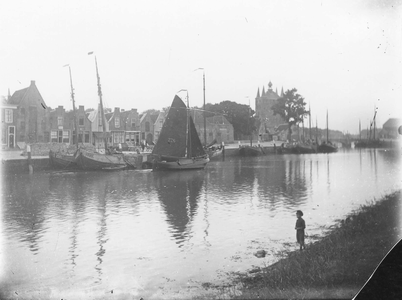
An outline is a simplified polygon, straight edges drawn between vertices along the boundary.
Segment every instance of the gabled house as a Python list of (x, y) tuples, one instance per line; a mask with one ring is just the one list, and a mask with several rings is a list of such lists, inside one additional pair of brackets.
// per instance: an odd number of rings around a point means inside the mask
[[(234, 141), (234, 132), (233, 125), (222, 115), (216, 115), (210, 112), (206, 118), (206, 145), (207, 145), (215, 141), (217, 143), (221, 144), (222, 142), (229, 143)], [(192, 117), (198, 134), (202, 143), (205, 144), (204, 125), (204, 121), (203, 112), (196, 110), (189, 110)]]
[(141, 141), (140, 126), (140, 118), (137, 109), (130, 109), (132, 110), (122, 111), (121, 114), (121, 118), (125, 132), (125, 143), (129, 146), (139, 146)]
[[(69, 145), (76, 144), (76, 135), (74, 121), (74, 111), (65, 111), (64, 106), (59, 106), (57, 109), (51, 110), (49, 119), (50, 129), (50, 138), (45, 139), (45, 142), (71, 144)], [(84, 106), (80, 106), (76, 111), (78, 127), (79, 136), (78, 137), (78, 144), (91, 144), (91, 124), (85, 113)]]
[(106, 114), (106, 118), (108, 121), (108, 125), (110, 130), (111, 136), (111, 143), (114, 147), (125, 142), (125, 132), (122, 120), (120, 109), (116, 107), (112, 113), (110, 113)]
[[(105, 147), (105, 139), (107, 139), (107, 144), (111, 143), (111, 136), (109, 128), (109, 123), (104, 114), (103, 118), (104, 122), (102, 120), (100, 105), (99, 103), (97, 110), (93, 110), (86, 115), (91, 123), (91, 130), (93, 139), (92, 142), (96, 149), (104, 149)], [(103, 122), (105, 125), (105, 131), (104, 129)]]
[(159, 137), (165, 120), (169, 110), (169, 108), (165, 108), (160, 112), (159, 112), (158, 116), (154, 124), (154, 143), (156, 143)]
[[(78, 139), (78, 143), (81, 144), (92, 144), (93, 137), (92, 136), (92, 132), (91, 123), (86, 114), (84, 107), (80, 105), (76, 112), (77, 117), (78, 121), (78, 133), (79, 131)], [(72, 117), (74, 117), (73, 114)]]
[(45, 142), (45, 137), (50, 135), (49, 129), (49, 125), (47, 122), (49, 115), (49, 110), (42, 97), (33, 79), (29, 87), (16, 91), (8, 100), (8, 104), (17, 107), (16, 114), (14, 115), (15, 119), (15, 130), (17, 142), (33, 143), (38, 142)]
[(152, 114), (148, 112), (146, 112), (141, 116), (140, 121), (141, 140), (146, 140), (147, 143), (150, 144), (154, 142), (154, 126), (155, 122), (158, 117), (158, 115), (156, 114)]
[(16, 114), (18, 109), (16, 105), (9, 104), (7, 100), (3, 99), (1, 103), (0, 109), (1, 113), (1, 143), (2, 149), (10, 149), (16, 147), (16, 127), (17, 121)]

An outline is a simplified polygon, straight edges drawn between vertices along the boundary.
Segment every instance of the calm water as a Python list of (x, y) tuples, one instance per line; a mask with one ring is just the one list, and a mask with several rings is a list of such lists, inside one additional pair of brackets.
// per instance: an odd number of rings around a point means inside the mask
[[(21, 299), (28, 296), (39, 299), (137, 299), (183, 298), (202, 294), (209, 283), (225, 285), (231, 272), (243, 271), (274, 262), (278, 257), (278, 251), (298, 248), (295, 242), (295, 210), (303, 210), (309, 236), (322, 235), (325, 229), (361, 205), (402, 187), (400, 162), (401, 154), (388, 150), (351, 150), (334, 154), (292, 155), (276, 155), (254, 158), (228, 158), (223, 162), (211, 162), (205, 170), (168, 173), (159, 173), (146, 170), (113, 172), (42, 173), (3, 178), (1, 209), (1, 277), (0, 289), (4, 296)], [(252, 254), (261, 249), (268, 250), (268, 257), (258, 259)]]

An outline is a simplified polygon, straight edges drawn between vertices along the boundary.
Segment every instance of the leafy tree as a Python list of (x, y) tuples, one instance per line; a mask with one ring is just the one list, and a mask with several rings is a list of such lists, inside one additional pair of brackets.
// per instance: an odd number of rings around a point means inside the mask
[[(231, 101), (224, 101), (217, 104), (213, 104), (207, 103), (205, 110), (208, 112), (224, 115), (229, 122), (233, 125), (234, 131), (234, 139), (241, 139), (245, 136), (249, 136), (256, 131), (256, 120), (254, 116), (254, 111), (247, 105), (241, 104)], [(207, 113), (206, 114), (207, 117), (212, 116)]]
[(273, 111), (274, 115), (280, 115), (288, 124), (288, 140), (291, 141), (292, 127), (294, 125), (296, 125), (303, 121), (303, 120), (309, 112), (305, 107), (306, 105), (304, 99), (301, 95), (297, 93), (297, 89), (295, 88), (286, 91), (283, 96), (277, 99), (275, 104), (271, 108)]

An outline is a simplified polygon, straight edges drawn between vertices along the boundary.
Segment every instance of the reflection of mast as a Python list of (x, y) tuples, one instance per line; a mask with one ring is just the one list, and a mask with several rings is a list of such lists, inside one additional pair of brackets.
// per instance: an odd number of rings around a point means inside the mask
[(94, 267), (97, 271), (99, 276), (98, 280), (101, 281), (102, 276), (102, 272), (101, 265), (103, 261), (102, 257), (103, 257), (106, 251), (106, 249), (104, 249), (104, 244), (109, 240), (105, 237), (107, 236), (106, 231), (107, 227), (106, 222), (106, 187), (105, 185), (105, 190), (103, 194), (101, 197), (102, 205), (98, 210), (101, 214), (100, 225), (97, 237), (98, 241), (99, 249), (97, 253), (96, 254), (98, 262), (98, 264)]

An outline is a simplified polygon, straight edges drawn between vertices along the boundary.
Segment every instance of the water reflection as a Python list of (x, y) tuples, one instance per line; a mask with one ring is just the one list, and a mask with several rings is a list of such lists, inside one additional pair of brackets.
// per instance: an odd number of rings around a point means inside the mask
[[(32, 176), (8, 177), (4, 179), (1, 215), (4, 238), (1, 242), (6, 254), (4, 272), (13, 276), (0, 283), (11, 293), (17, 288), (29, 291), (38, 286), (45, 286), (61, 292), (53, 298), (65, 298), (64, 292), (72, 287), (83, 290), (90, 288), (102, 293), (111, 286), (122, 291), (142, 291), (144, 286), (156, 295), (160, 286), (179, 290), (188, 282), (182, 277), (189, 276), (198, 281), (215, 279), (220, 270), (229, 271), (246, 270), (255, 262), (249, 246), (251, 241), (266, 240), (270, 247), (294, 240), (294, 211), (296, 207), (304, 209), (310, 233), (320, 234), (323, 226), (329, 225), (374, 197), (379, 197), (391, 189), (400, 188), (400, 154), (394, 151), (361, 149), (354, 151), (325, 155), (273, 155), (248, 159), (228, 158), (224, 161), (211, 162), (204, 171), (173, 172), (129, 171), (115, 172), (37, 173)], [(235, 255), (240, 259), (230, 260)]]
[(183, 247), (183, 242), (191, 237), (191, 221), (197, 209), (201, 190), (202, 190), (204, 179), (204, 173), (201, 171), (187, 171), (185, 172), (155, 172), (154, 175), (155, 185), (158, 197), (165, 212), (170, 231), (172, 235), (179, 247)]
[(6, 226), (6, 230), (10, 230), (12, 233), (17, 235), (21, 242), (26, 243), (29, 249), (34, 255), (38, 255), (40, 240), (42, 237), (46, 219), (46, 211), (47, 203), (46, 201), (42, 201), (48, 186), (46, 179), (29, 176), (16, 176), (13, 178), (8, 178), (7, 184), (3, 184), (3, 192), (6, 196), (1, 199), (7, 199), (8, 203), (4, 207), (3, 217), (4, 221), (11, 225), (10, 228)]

